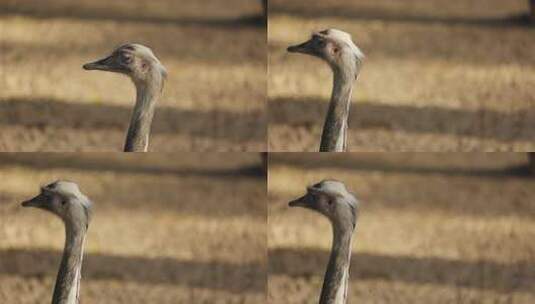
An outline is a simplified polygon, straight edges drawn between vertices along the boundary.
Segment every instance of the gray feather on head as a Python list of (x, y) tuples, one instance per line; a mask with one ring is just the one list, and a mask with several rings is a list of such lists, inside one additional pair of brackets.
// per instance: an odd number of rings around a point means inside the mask
[(326, 29), (318, 32), (314, 32), (309, 40), (300, 44), (288, 47), (288, 51), (294, 53), (301, 53), (317, 57), (327, 62), (333, 70), (342, 71), (340, 70), (348, 71), (355, 74), (355, 78), (358, 77), (359, 72), (365, 57), (363, 53), (352, 40), (351, 35), (346, 32), (336, 29)]
[[(316, 211), (322, 214), (328, 218), (334, 226), (344, 229), (351, 228), (355, 228), (358, 215), (358, 201), (354, 194), (348, 191), (343, 182), (332, 180), (324, 180), (311, 186), (307, 187), (307, 191), (305, 195), (290, 202), (288, 206), (295, 207), (302, 207)], [(347, 226), (352, 224), (352, 227)]]
[(77, 226), (81, 224), (87, 229), (89, 223), (91, 219), (92, 211), (92, 204), (88, 197), (83, 194), (76, 183), (63, 180), (58, 180), (41, 187), (40, 193), (36, 196), (22, 203), (22, 207), (34, 207), (48, 211), (58, 216), (67, 224)]

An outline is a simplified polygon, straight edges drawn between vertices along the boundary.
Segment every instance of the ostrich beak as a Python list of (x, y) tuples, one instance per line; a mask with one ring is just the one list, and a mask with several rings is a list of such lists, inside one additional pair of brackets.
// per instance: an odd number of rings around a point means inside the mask
[(287, 49), (288, 52), (293, 53), (298, 53), (314, 55), (314, 50), (312, 46), (312, 40), (309, 40), (305, 42), (297, 45), (289, 46)]
[(46, 197), (42, 194), (40, 194), (32, 198), (21, 203), (22, 207), (33, 207), (45, 209), (45, 206), (47, 201)]
[(121, 67), (116, 64), (114, 59), (113, 56), (111, 56), (92, 62), (83, 65), (84, 70), (98, 70), (116, 72), (122, 72), (122, 71)]
[(308, 208), (308, 195), (305, 195), (301, 197), (296, 199), (289, 202), (289, 207), (301, 207)]

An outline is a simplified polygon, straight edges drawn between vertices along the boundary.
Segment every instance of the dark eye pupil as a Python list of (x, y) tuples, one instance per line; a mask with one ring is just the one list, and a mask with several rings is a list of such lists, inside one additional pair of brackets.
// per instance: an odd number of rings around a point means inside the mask
[(61, 202), (62, 205), (65, 205), (66, 203), (65, 199), (64, 201), (63, 199)]

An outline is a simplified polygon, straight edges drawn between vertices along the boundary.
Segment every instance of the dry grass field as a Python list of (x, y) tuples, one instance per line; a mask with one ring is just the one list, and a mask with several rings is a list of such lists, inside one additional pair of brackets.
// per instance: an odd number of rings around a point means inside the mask
[(260, 1), (242, 0), (113, 0), (5, 0), (0, 3), (0, 151), (121, 151), (136, 91), (126, 77), (110, 73), (83, 71), (81, 65), (109, 53), (117, 46), (126, 42), (137, 42), (150, 46), (168, 70), (169, 76), (155, 114), (150, 151), (262, 151), (266, 149), (266, 29), (260, 17), (262, 13)]
[(443, 304), (450, 303), (535, 304), (535, 179), (522, 176), (520, 168), (527, 162), (525, 154), (421, 154), (361, 154), (307, 154), (271, 154), (268, 187), (268, 241), (269, 255), (268, 303), (317, 303), (330, 248), (331, 232), (328, 221), (319, 215), (304, 209), (287, 207), (287, 202), (303, 194), (307, 185), (326, 178), (335, 178), (345, 182), (361, 201), (360, 217), (353, 247), (349, 296), (349, 303)]
[(146, 154), (142, 155), (96, 154), (75, 155), (71, 154), (0, 154), (0, 174), (2, 181), (0, 188), (0, 303), (34, 304), (49, 303), (63, 247), (64, 233), (61, 221), (41, 210), (21, 208), (20, 202), (35, 195), (39, 186), (59, 178), (76, 181), (84, 192), (94, 203), (94, 216), (89, 228), (83, 271), (81, 291), (82, 303), (261, 303), (265, 302), (266, 270), (266, 178), (255, 174), (260, 161), (258, 154)]
[(306, 40), (313, 31), (328, 28), (339, 28), (352, 34), (354, 40), (367, 56), (354, 92), (350, 118), (349, 147), (351, 151), (522, 151), (535, 150), (535, 113), (532, 108), (535, 104), (535, 28), (522, 25), (517, 16), (528, 11), (528, 0), (481, 0), (459, 1), (435, 0), (367, 0), (357, 1), (335, 0), (271, 0), (269, 16), (269, 72), (268, 81), (269, 113), (269, 151), (317, 151), (332, 84), (331, 73), (327, 65), (312, 57), (286, 53), (287, 46)]

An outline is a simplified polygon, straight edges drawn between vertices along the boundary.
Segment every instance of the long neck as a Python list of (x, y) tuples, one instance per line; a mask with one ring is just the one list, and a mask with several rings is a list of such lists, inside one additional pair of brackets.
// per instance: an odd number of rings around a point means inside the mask
[(162, 89), (162, 81), (158, 76), (154, 75), (149, 81), (141, 83), (136, 83), (136, 100), (127, 134), (124, 150), (126, 152), (147, 152), (152, 121), (153, 120), (154, 112), (157, 101), (160, 97)]
[(320, 152), (341, 152), (346, 151), (347, 143), (347, 134), (349, 110), (353, 85), (355, 78), (355, 72), (351, 69), (341, 69), (333, 68), (333, 88), (328, 111), (324, 125), (321, 139)]
[(333, 227), (333, 241), (331, 253), (325, 275), (319, 303), (322, 304), (342, 304), (346, 303), (349, 278), (349, 272), (351, 252), (352, 229), (342, 229)]
[(66, 235), (64, 251), (56, 281), (52, 300), (52, 304), (79, 304), (79, 294), (82, 264), (85, 235), (86, 232), (84, 228), (73, 228), (66, 225)]

